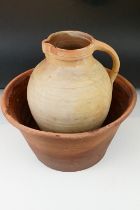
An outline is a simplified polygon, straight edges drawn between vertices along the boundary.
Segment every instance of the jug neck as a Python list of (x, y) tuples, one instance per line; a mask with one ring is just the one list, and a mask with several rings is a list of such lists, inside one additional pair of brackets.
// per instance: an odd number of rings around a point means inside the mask
[(42, 41), (42, 49), (46, 57), (53, 57), (54, 59), (66, 61), (77, 61), (85, 58), (91, 56), (94, 51), (94, 41), (95, 39), (90, 35), (86, 33), (78, 31), (61, 31), (52, 34), (46, 39)]

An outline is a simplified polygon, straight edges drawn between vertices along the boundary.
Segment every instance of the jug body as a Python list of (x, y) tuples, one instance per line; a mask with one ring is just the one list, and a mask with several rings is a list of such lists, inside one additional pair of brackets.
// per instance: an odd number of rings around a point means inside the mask
[[(63, 133), (72, 133), (89, 131), (100, 127), (104, 121), (109, 111), (112, 97), (112, 93), (113, 83), (119, 68), (119, 61), (117, 56), (112, 48), (105, 44), (101, 45), (99, 41), (98, 42), (91, 36), (83, 32), (71, 31), (66, 31), (62, 32), (58, 32), (51, 35), (47, 39), (42, 42), (42, 47), (46, 57), (35, 68), (30, 78), (27, 89), (27, 99), (32, 115), (39, 126), (41, 130)], [(103, 46), (103, 50), (109, 53), (113, 60), (114, 69), (108, 74), (104, 66), (95, 59), (92, 54), (96, 48), (102, 50), (100, 46)]]

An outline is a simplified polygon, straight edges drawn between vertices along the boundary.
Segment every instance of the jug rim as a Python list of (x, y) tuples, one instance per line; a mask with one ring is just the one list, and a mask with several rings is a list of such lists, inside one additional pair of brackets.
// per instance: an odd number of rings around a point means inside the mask
[(54, 56), (58, 59), (63, 60), (75, 60), (82, 59), (91, 55), (93, 55), (92, 54), (94, 50), (94, 41), (95, 41), (94, 37), (87, 33), (79, 31), (72, 30), (69, 30), (65, 31), (60, 31), (50, 34), (46, 40), (45, 38), (42, 42), (42, 49), (45, 55), (50, 55)]

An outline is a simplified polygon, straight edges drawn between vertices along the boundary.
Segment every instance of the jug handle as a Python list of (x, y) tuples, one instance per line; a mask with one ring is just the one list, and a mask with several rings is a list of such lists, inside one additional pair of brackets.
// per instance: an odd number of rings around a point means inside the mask
[(115, 80), (118, 74), (120, 66), (120, 61), (118, 56), (114, 49), (107, 44), (103, 42), (96, 40), (95, 39), (94, 45), (95, 49), (94, 47), (95, 52), (97, 50), (105, 52), (110, 55), (111, 59), (112, 57), (113, 64), (111, 72), (110, 70), (109, 73), (110, 79), (112, 83), (112, 85)]

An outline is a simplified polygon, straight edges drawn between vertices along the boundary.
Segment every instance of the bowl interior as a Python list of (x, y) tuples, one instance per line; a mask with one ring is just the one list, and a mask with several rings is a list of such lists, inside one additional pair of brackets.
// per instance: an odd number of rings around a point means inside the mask
[[(31, 70), (29, 71), (24, 73), (14, 80), (8, 88), (5, 94), (6, 94), (6, 101), (5, 99), (6, 110), (8, 110), (8, 114), (12, 116), (15, 120), (19, 122), (19, 123), (29, 127), (32, 128), (40, 130), (33, 118), (30, 111), (27, 101), (27, 86), (30, 75), (32, 71)], [(125, 111), (128, 107), (131, 102), (132, 98), (132, 92), (130, 88), (122, 77), (118, 76), (115, 82), (114, 83), (112, 101), (109, 113), (102, 127), (114, 121), (120, 117)]]

